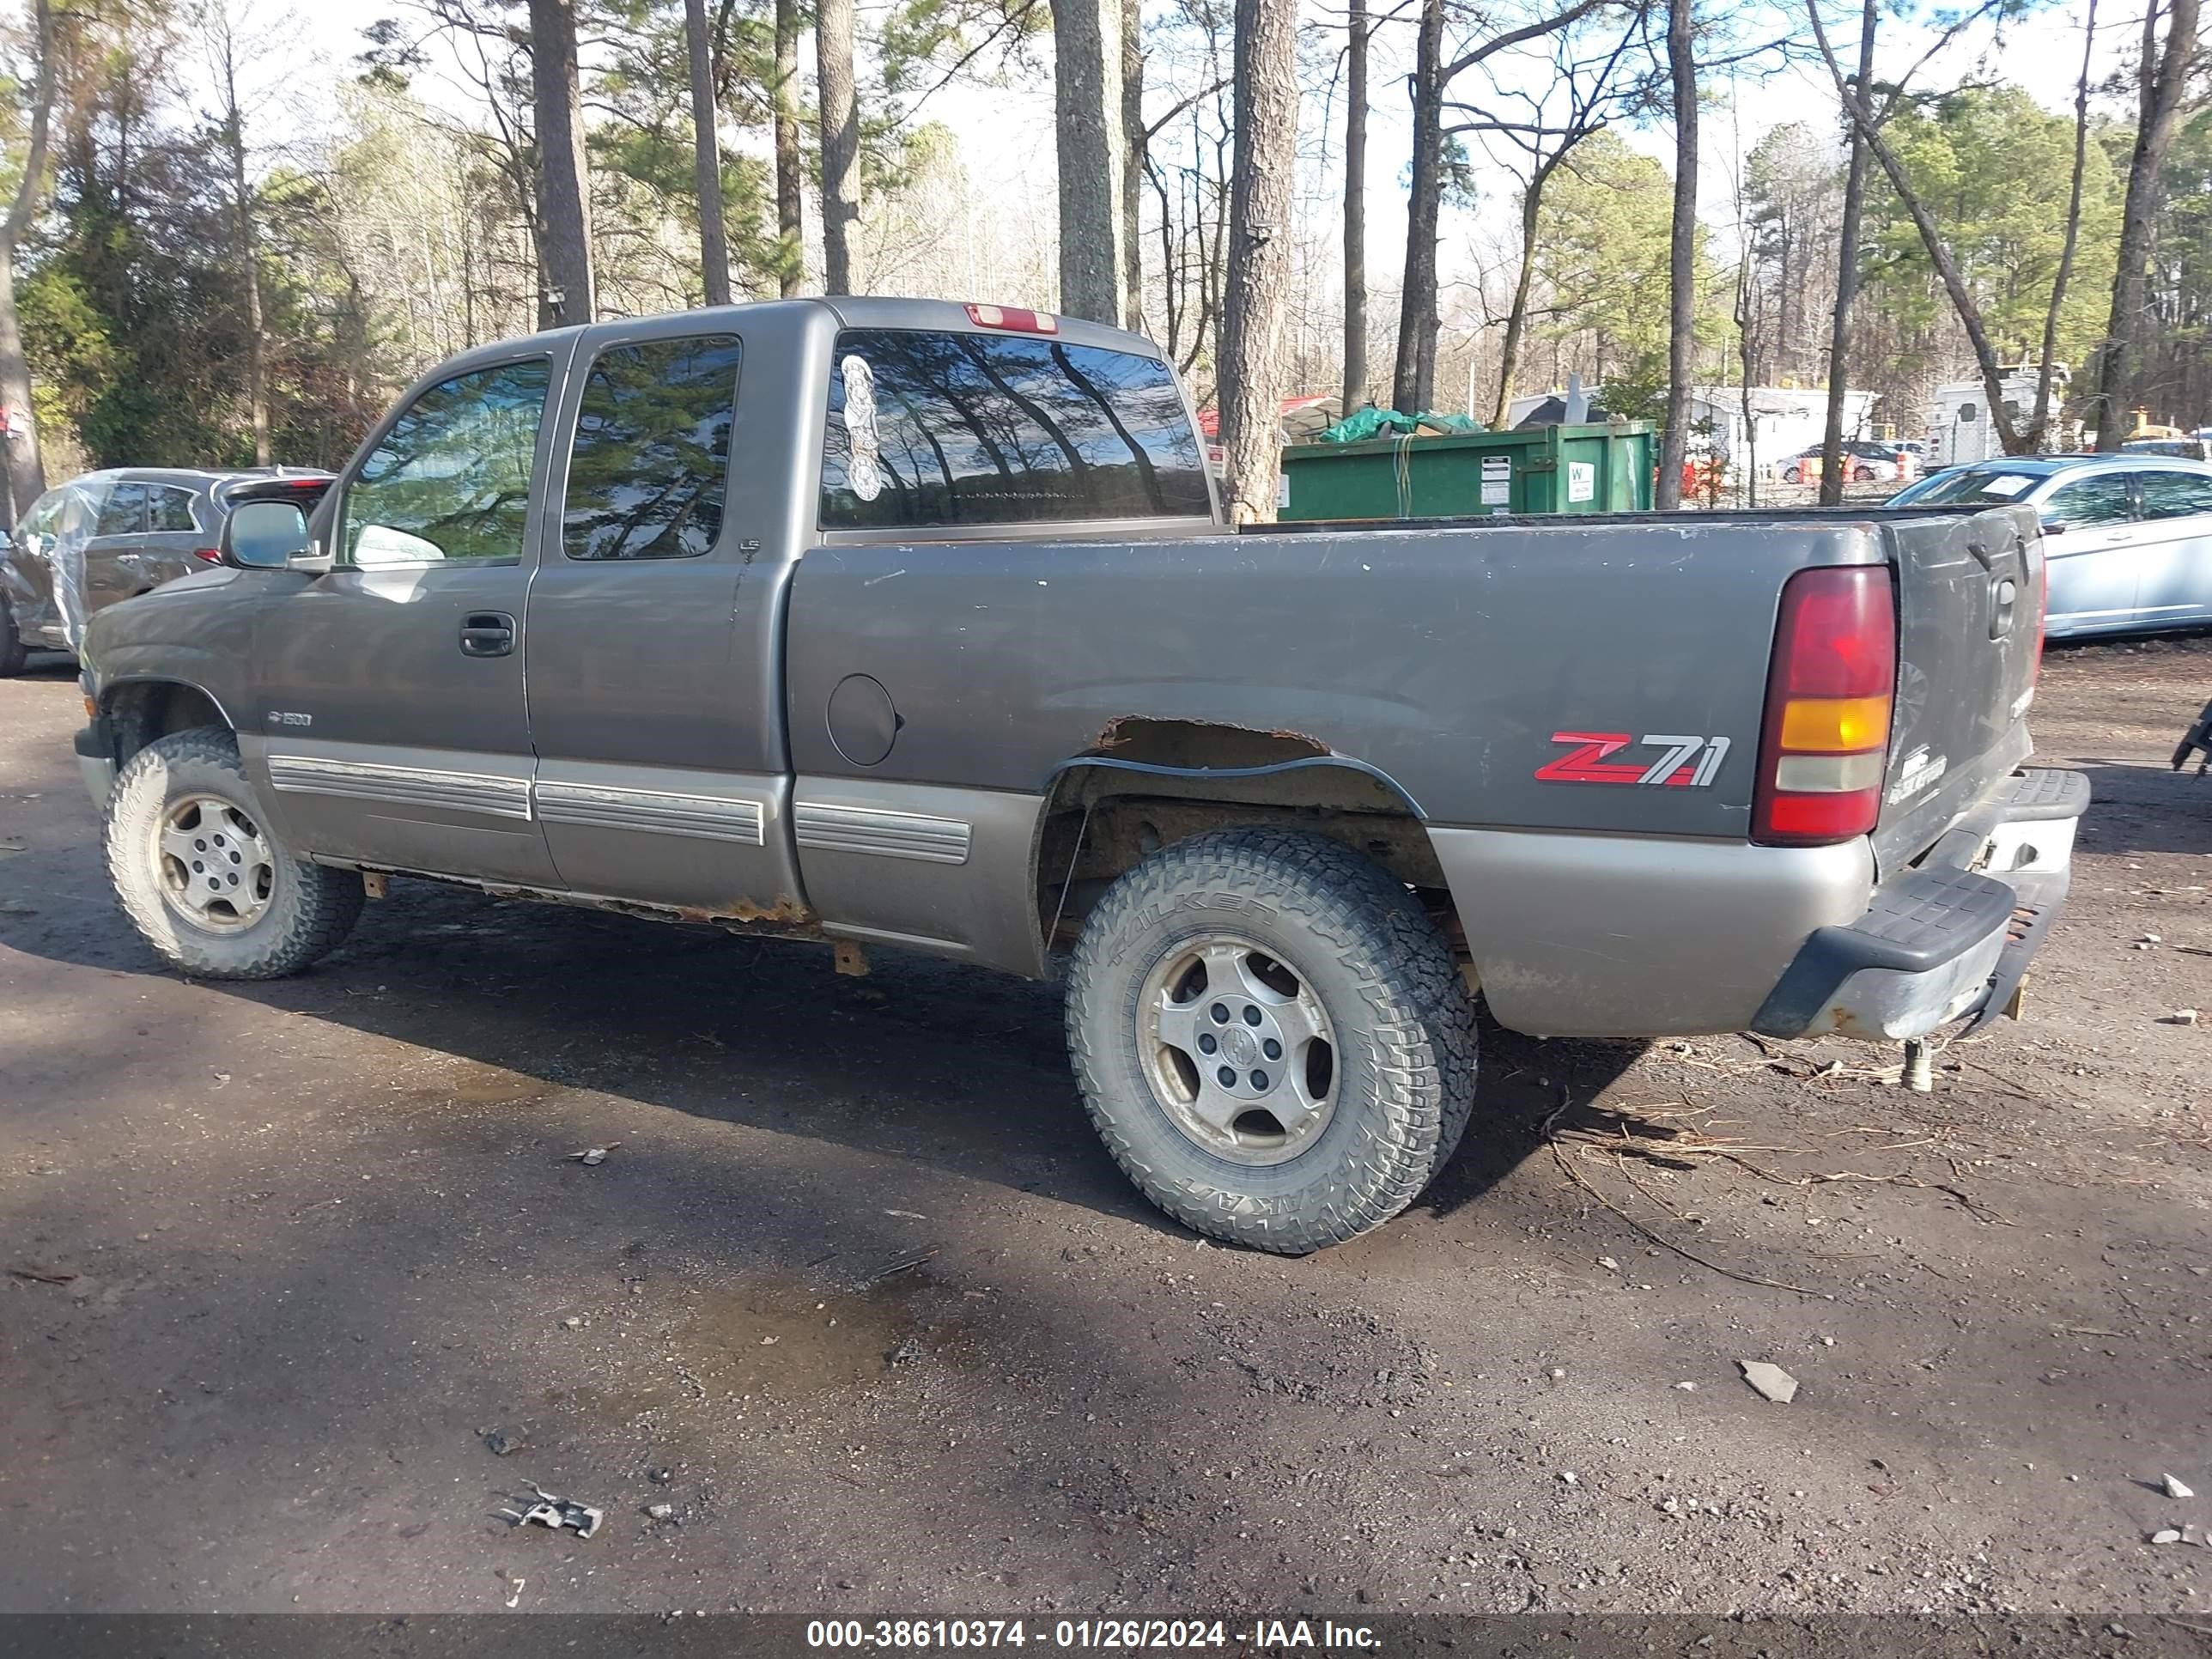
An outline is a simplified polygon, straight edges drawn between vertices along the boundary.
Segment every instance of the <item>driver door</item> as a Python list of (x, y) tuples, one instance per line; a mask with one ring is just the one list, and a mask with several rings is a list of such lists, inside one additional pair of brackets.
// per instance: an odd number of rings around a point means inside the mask
[(422, 388), (388, 420), (316, 515), (331, 568), (261, 605), (255, 621), (257, 684), (249, 763), (295, 848), (351, 863), (547, 888), (560, 886), (532, 808), (533, 757), (525, 697), (526, 599), (544, 501), (549, 396), (571, 349), (565, 342), (555, 353), (477, 359)]

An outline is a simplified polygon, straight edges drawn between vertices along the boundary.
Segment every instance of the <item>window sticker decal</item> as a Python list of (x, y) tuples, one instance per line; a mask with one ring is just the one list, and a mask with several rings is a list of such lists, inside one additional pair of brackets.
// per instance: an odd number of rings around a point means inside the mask
[(843, 421), (850, 438), (851, 451), (846, 483), (861, 501), (872, 501), (882, 494), (884, 486), (879, 464), (879, 444), (873, 374), (866, 361), (856, 354), (844, 356), (840, 366), (844, 383)]

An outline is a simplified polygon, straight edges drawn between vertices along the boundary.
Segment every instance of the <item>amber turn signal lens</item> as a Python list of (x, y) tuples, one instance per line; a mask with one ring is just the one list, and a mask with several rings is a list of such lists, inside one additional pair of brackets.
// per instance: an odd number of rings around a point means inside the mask
[(1887, 742), (1891, 700), (1885, 696), (1835, 698), (1792, 698), (1784, 705), (1780, 745), (1784, 750), (1810, 752), (1852, 752), (1881, 747)]

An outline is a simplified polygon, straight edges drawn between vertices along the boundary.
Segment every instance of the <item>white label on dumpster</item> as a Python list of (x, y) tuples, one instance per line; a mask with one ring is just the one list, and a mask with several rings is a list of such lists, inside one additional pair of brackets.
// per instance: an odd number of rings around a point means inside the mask
[(1480, 504), (1486, 506), (1506, 506), (1510, 504), (1510, 460), (1508, 456), (1484, 457), (1481, 462)]
[(1567, 463), (1567, 500), (1571, 502), (1588, 501), (1595, 499), (1595, 464), (1571, 462)]

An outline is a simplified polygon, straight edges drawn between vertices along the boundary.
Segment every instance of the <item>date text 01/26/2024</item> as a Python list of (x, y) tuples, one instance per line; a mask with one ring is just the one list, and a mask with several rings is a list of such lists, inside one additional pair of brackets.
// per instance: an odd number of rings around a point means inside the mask
[(1318, 1652), (1371, 1650), (1379, 1645), (1372, 1627), (1311, 1620), (1261, 1620), (1232, 1627), (1222, 1620), (1102, 1619), (1041, 1620), (940, 1618), (926, 1620), (820, 1620), (808, 1621), (805, 1640), (810, 1650), (892, 1650), (1023, 1648), (1031, 1644), (1055, 1650), (1134, 1650), (1239, 1648)]

